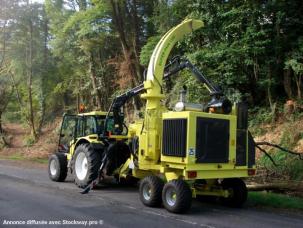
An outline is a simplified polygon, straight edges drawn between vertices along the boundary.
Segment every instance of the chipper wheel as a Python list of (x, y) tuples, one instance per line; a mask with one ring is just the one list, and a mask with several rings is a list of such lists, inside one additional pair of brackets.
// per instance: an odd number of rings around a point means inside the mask
[(83, 188), (87, 187), (90, 183), (98, 177), (98, 171), (100, 167), (101, 163), (101, 158), (99, 153), (93, 149), (91, 145), (89, 144), (81, 144), (76, 148), (75, 153), (73, 158), (72, 167), (74, 178), (75, 183), (78, 187)]
[(230, 192), (230, 196), (227, 198), (223, 198), (222, 196), (221, 200), (224, 205), (232, 207), (242, 207), (242, 205), (246, 202), (247, 198), (247, 189), (245, 184), (243, 180), (238, 178), (233, 178), (229, 179), (224, 179), (222, 182), (222, 186), (224, 190), (228, 190)]
[(63, 182), (66, 178), (68, 169), (67, 168), (67, 160), (66, 156), (62, 153), (56, 153), (52, 155), (51, 155), (49, 159), (48, 168), (49, 178), (54, 181), (59, 182)]
[(172, 180), (165, 184), (162, 193), (162, 199), (164, 207), (169, 211), (175, 213), (183, 213), (189, 210), (191, 206), (192, 198), (192, 194), (191, 190), (189, 186), (185, 181), (181, 180)]
[(152, 207), (160, 206), (162, 202), (161, 195), (164, 184), (162, 180), (159, 177), (155, 176), (148, 176), (141, 180), (139, 189), (140, 199), (143, 204), (147, 206)]

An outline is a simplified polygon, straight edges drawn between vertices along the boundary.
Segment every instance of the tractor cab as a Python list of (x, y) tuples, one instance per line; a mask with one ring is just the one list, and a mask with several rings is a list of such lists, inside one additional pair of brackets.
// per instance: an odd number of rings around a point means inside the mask
[(105, 127), (105, 121), (107, 126), (107, 131), (113, 131), (114, 127), (114, 123), (112, 118), (110, 118), (106, 121), (107, 112), (94, 111), (94, 112), (83, 113), (76, 115), (64, 114), (64, 115), (60, 131), (58, 147), (58, 152), (68, 153), (71, 145), (73, 145), (79, 138), (83, 137), (92, 136), (97, 137), (103, 135)]

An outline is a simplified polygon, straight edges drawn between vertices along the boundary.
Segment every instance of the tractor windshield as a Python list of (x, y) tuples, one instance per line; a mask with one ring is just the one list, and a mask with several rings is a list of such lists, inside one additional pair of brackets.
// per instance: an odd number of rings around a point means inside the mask
[(107, 116), (96, 116), (97, 129), (97, 133), (100, 134), (102, 134), (104, 130), (105, 122), (105, 117)]
[[(78, 120), (76, 137), (79, 138), (79, 137), (83, 137), (88, 135), (95, 134), (101, 135), (104, 133), (105, 123), (106, 116), (98, 115), (89, 115), (81, 117)], [(109, 120), (112, 120), (111, 116)]]
[(85, 124), (84, 135), (97, 134), (102, 134), (104, 130), (105, 118), (105, 116), (86, 116), (85, 120)]
[[(96, 119), (98, 127), (100, 130), (99, 129), (98, 134), (102, 134), (105, 132), (103, 132), (105, 128), (106, 116), (97, 116)], [(112, 116), (110, 116), (107, 121), (107, 126), (106, 130), (112, 132), (114, 131), (114, 120)]]

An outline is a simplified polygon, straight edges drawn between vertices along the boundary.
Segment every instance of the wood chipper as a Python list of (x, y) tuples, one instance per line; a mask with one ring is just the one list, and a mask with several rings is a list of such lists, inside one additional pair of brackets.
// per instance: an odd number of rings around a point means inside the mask
[[(247, 128), (247, 106), (241, 103), (233, 104), (225, 97), (221, 89), (204, 76), (188, 59), (181, 57), (172, 58), (171, 62), (167, 60), (175, 44), (186, 35), (202, 27), (204, 22), (198, 20), (186, 19), (180, 24), (168, 31), (159, 41), (152, 54), (144, 83), (115, 98), (104, 119), (102, 126), (99, 131), (92, 134), (74, 136), (67, 152), (59, 154), (65, 162), (63, 166), (70, 167), (77, 184), (86, 189), (82, 192), (86, 193), (96, 184), (109, 176), (114, 177), (119, 181), (131, 178), (140, 179), (139, 195), (143, 205), (153, 207), (163, 204), (169, 212), (180, 213), (185, 212), (190, 208), (192, 199), (199, 196), (211, 196), (218, 197), (226, 204), (237, 207), (241, 206), (247, 199), (247, 189), (242, 179), (255, 174), (255, 147), (253, 139)], [(178, 72), (186, 68), (191, 71), (198, 82), (203, 84), (210, 93), (210, 101), (205, 104), (193, 104), (186, 101), (186, 87), (181, 91), (180, 99), (175, 106), (174, 110), (168, 110), (162, 101), (165, 96), (163, 92), (163, 79), (172, 78)], [(123, 107), (127, 100), (139, 94), (146, 102), (144, 117), (127, 126), (124, 122)], [(49, 167), (60, 172), (56, 167), (60, 167), (59, 162), (51, 164), (52, 158)], [(75, 130), (80, 127), (76, 123)]]

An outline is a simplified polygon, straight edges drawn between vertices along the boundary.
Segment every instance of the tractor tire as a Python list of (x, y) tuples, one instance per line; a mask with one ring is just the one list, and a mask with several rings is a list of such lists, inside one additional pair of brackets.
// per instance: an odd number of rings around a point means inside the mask
[(101, 165), (101, 157), (99, 153), (93, 149), (91, 145), (89, 144), (80, 144), (76, 149), (73, 158), (72, 167), (74, 179), (75, 184), (80, 188), (84, 188), (86, 187), (94, 180), (98, 177), (98, 172)]
[(229, 179), (224, 179), (221, 184), (223, 189), (225, 190), (229, 190), (231, 193), (231, 195), (227, 198), (222, 197), (221, 200), (224, 205), (232, 207), (239, 208), (243, 206), (247, 199), (247, 189), (245, 184), (243, 180), (238, 178), (233, 178)]
[(190, 209), (192, 200), (192, 194), (191, 190), (189, 186), (185, 181), (181, 180), (173, 180), (165, 184), (162, 193), (162, 199), (164, 207), (169, 211), (175, 213), (184, 213), (188, 211)]
[(139, 189), (140, 199), (143, 204), (150, 207), (155, 207), (160, 206), (162, 202), (161, 195), (164, 184), (162, 180), (159, 177), (155, 176), (148, 176), (146, 177), (140, 181), (140, 185)]
[(62, 153), (55, 153), (50, 156), (48, 164), (48, 168), (49, 178), (53, 181), (60, 182), (64, 182), (67, 176), (68, 169), (67, 166), (67, 160), (66, 156)]

